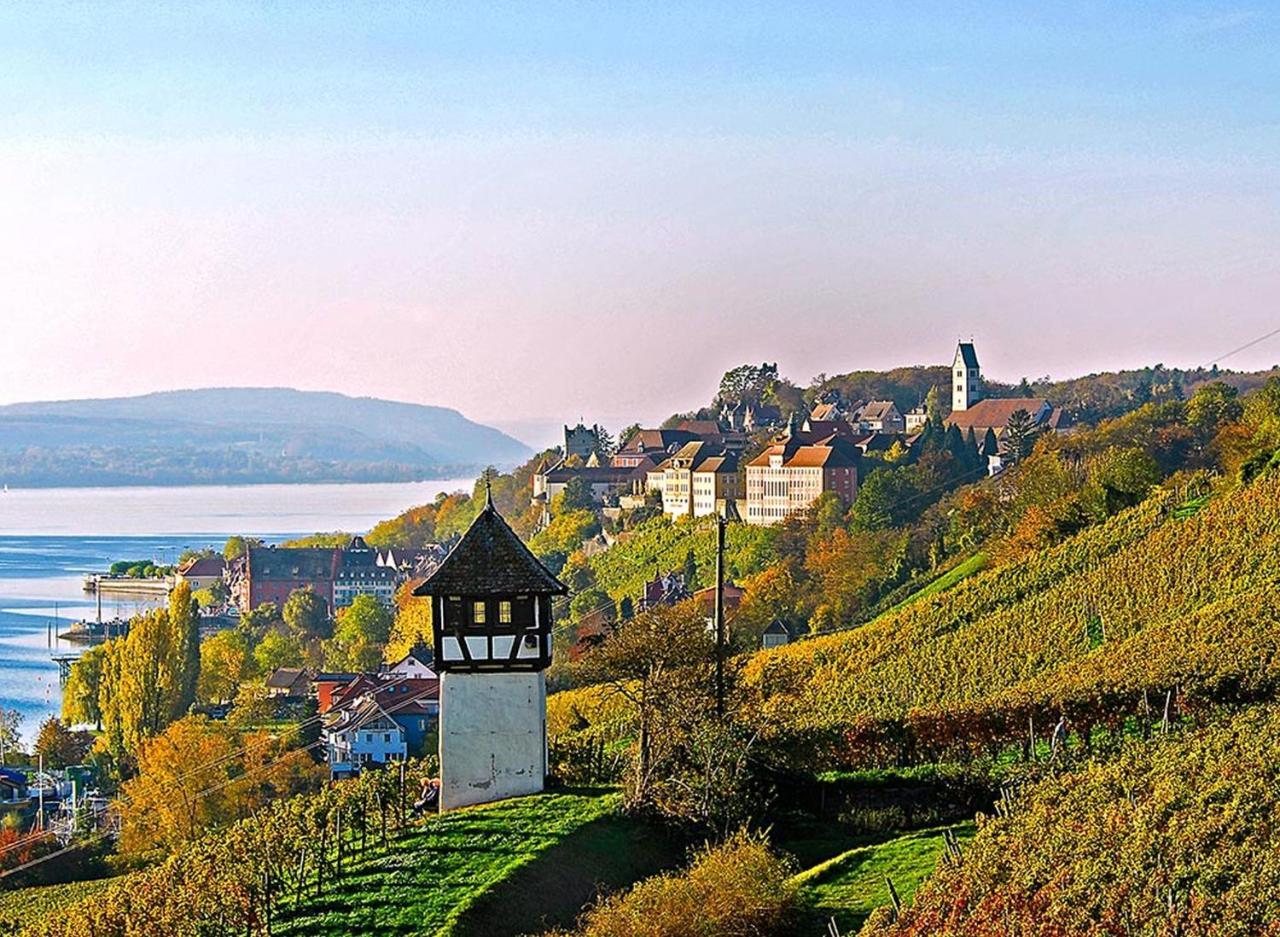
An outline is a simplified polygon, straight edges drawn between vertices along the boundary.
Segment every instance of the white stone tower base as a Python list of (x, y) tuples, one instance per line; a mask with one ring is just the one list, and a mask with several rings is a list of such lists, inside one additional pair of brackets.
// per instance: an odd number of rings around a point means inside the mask
[(439, 749), (441, 769), (440, 810), (444, 811), (543, 791), (547, 757), (545, 677), (543, 673), (469, 673), (447, 672), (441, 675), (439, 729)]

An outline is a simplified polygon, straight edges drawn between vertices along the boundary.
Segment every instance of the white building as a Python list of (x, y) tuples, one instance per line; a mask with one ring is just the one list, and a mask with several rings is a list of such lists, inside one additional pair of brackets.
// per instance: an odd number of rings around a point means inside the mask
[(330, 773), (334, 778), (358, 773), (367, 765), (383, 765), (406, 760), (407, 746), (402, 728), (378, 703), (371, 694), (359, 700), (351, 707), (340, 712), (335, 722), (325, 728)]

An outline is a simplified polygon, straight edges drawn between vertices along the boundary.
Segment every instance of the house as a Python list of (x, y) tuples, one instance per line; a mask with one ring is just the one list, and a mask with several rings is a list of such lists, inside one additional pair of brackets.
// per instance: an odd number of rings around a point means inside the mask
[(976, 437), (982, 438), (988, 429), (992, 431), (998, 440), (1002, 438), (1013, 414), (1020, 410), (1027, 413), (1034, 428), (1039, 431), (1061, 432), (1070, 424), (1060, 408), (1055, 408), (1046, 398), (988, 398), (980, 401), (959, 412), (953, 412), (946, 422), (956, 426), (965, 434), (972, 428)]
[(905, 420), (893, 401), (889, 400), (873, 400), (863, 406), (856, 414), (855, 418), (863, 430), (872, 432), (895, 433), (905, 432), (906, 426)]
[(429, 734), (438, 722), (439, 702), (439, 681), (434, 676), (427, 679), (384, 674), (362, 674), (332, 691), (328, 706), (321, 708), (325, 721), (324, 731), (331, 773), (338, 776), (356, 773), (369, 763), (384, 764), (422, 753)]
[(303, 668), (296, 668), (280, 667), (271, 673), (266, 680), (266, 688), (270, 697), (285, 699), (304, 699), (309, 695), (311, 688), (311, 681), (308, 672)]
[(325, 602), (328, 609), (333, 610), (333, 585), (339, 571), (341, 550), (330, 548), (281, 548), (273, 546), (253, 546), (231, 564), (228, 570), (228, 579), (232, 600), (241, 613), (247, 613), (269, 601), (282, 609), (292, 591), (310, 589)]
[(982, 378), (973, 343), (958, 343), (952, 370), (953, 382), (953, 410), (946, 422), (957, 427), (966, 435), (971, 429), (977, 438), (983, 438), (989, 430), (998, 442), (1002, 440), (1011, 417), (1018, 411), (1026, 411), (1034, 431), (1068, 432), (1073, 424), (1069, 416), (1046, 399), (1035, 397), (988, 398), (983, 395)]
[[(725, 582), (723, 592), (724, 606), (725, 612), (733, 612), (739, 607), (746, 591), (732, 582)], [(713, 585), (693, 592), (692, 597), (699, 607), (709, 614), (714, 610), (716, 589)]]
[(923, 402), (910, 410), (905, 416), (905, 432), (912, 434), (923, 430), (924, 426), (928, 421), (928, 412)]
[(350, 777), (371, 766), (383, 766), (396, 762), (403, 762), (408, 756), (408, 748), (403, 731), (397, 722), (372, 697), (362, 697), (359, 702), (340, 712), (324, 730), (327, 749), (327, 758), (331, 778)]
[(390, 607), (394, 602), (394, 595), (401, 578), (397, 569), (378, 564), (378, 555), (365, 541), (363, 537), (355, 536), (342, 552), (333, 584), (333, 609), (338, 610), (351, 606), (357, 597), (364, 595), (372, 596), (385, 606)]
[(781, 425), (783, 421), (781, 410), (776, 406), (740, 401), (735, 404), (726, 402), (722, 408), (719, 417), (719, 422), (728, 427), (732, 432), (750, 434)]
[(700, 517), (723, 513), (726, 501), (737, 501), (741, 497), (737, 456), (709, 443), (699, 441), (685, 444), (660, 467), (662, 472), (661, 489), (664, 514), (670, 517)]
[(317, 700), (317, 709), (320, 714), (328, 712), (333, 706), (335, 694), (362, 675), (358, 673), (328, 672), (317, 672), (312, 677), (311, 682), (312, 690)]
[(816, 439), (793, 426), (787, 435), (775, 441), (746, 466), (746, 521), (750, 524), (768, 525), (778, 523), (790, 515), (807, 510), (820, 495), (833, 490), (850, 503), (856, 495), (861, 454), (853, 443), (835, 434), (823, 439)]
[(417, 551), (389, 551), (382, 553), (370, 547), (362, 537), (356, 536), (343, 548), (322, 548), (250, 547), (243, 556), (227, 565), (225, 575), (233, 604), (243, 615), (269, 601), (282, 608), (291, 593), (300, 589), (309, 589), (324, 601), (331, 614), (350, 605), (359, 595), (372, 595), (388, 607), (393, 603), (395, 591), (400, 584), (425, 569), (427, 573), (443, 554), (443, 547), (436, 545)]
[(636, 611), (644, 611), (662, 605), (673, 605), (690, 598), (691, 594), (686, 586), (683, 575), (673, 572), (665, 575), (658, 575), (645, 583)]
[(577, 466), (569, 466), (562, 460), (544, 471), (534, 475), (532, 480), (533, 502), (548, 505), (554, 498), (563, 493), (568, 484), (575, 479), (580, 479), (586, 484), (595, 503), (602, 504), (618, 494), (630, 490), (638, 476), (638, 469), (628, 466), (601, 465), (593, 456), (592, 464)]
[(774, 619), (765, 629), (762, 635), (762, 648), (767, 649), (782, 646), (791, 642), (796, 637), (791, 626), (781, 619)]
[(384, 677), (407, 677), (419, 679), (435, 679), (437, 675), (431, 666), (434, 656), (430, 648), (420, 644), (412, 648), (408, 654), (395, 663), (384, 664), (379, 673)]
[(29, 798), (29, 779), (25, 773), (11, 768), (0, 767), (0, 803), (6, 803), (10, 804), (27, 802)]
[(178, 581), (187, 582), (193, 592), (210, 587), (215, 584), (223, 581), (226, 563), (223, 557), (215, 554), (211, 555), (198, 556), (190, 560), (178, 569), (176, 577)]

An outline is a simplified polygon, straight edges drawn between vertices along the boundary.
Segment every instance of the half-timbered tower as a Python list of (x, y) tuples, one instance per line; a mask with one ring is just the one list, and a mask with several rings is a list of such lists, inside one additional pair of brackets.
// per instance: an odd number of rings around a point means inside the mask
[(547, 763), (545, 671), (552, 656), (551, 598), (568, 590), (529, 551), (488, 500), (483, 510), (436, 571), (414, 593), (431, 598), (436, 668), (441, 677), (439, 735), (441, 771), (440, 803), (443, 810), (542, 791)]

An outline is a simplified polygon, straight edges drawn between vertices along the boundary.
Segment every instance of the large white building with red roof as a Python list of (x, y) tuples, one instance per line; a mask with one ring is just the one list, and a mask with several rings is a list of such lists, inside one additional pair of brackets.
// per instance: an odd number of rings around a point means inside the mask
[(768, 525), (779, 523), (790, 515), (805, 511), (825, 492), (834, 491), (851, 503), (857, 492), (860, 452), (846, 437), (836, 433), (824, 434), (793, 427), (746, 465), (746, 521), (751, 524)]

